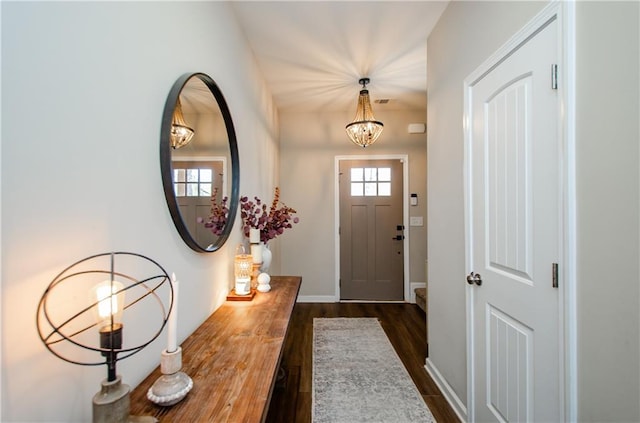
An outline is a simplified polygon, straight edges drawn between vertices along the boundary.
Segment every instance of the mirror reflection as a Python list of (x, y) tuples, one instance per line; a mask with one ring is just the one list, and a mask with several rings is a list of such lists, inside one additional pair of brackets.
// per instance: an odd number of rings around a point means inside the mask
[(237, 149), (233, 124), (223, 96), (211, 78), (203, 74), (185, 75), (175, 83), (166, 105), (161, 144), (161, 162), (163, 166), (163, 179), (167, 201), (175, 224), (184, 241), (196, 251), (214, 251), (224, 244), (233, 223), (236, 208), (230, 206), (237, 203), (238, 180)]

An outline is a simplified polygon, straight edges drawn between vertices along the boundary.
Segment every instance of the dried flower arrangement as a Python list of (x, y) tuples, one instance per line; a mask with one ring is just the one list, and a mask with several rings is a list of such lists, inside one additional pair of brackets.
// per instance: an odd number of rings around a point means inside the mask
[(280, 190), (276, 186), (273, 200), (269, 209), (267, 209), (267, 205), (257, 197), (250, 201), (246, 196), (241, 197), (240, 202), (241, 217), (243, 222), (243, 234), (248, 237), (251, 228), (260, 229), (260, 241), (266, 244), (270, 240), (275, 238), (283, 233), (285, 229), (292, 228), (292, 224), (299, 223), (299, 218), (292, 215), (296, 213), (296, 210), (280, 202)]
[(197, 218), (198, 223), (204, 223), (205, 227), (210, 229), (214, 235), (220, 236), (222, 233), (226, 224), (229, 210), (227, 206), (228, 198), (225, 196), (219, 205), (216, 200), (218, 188), (214, 188), (211, 197), (211, 202), (210, 215), (206, 220), (200, 217)]

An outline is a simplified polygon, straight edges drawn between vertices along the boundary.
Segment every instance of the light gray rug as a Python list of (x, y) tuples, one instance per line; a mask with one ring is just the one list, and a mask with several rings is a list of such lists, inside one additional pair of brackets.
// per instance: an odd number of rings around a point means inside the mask
[(313, 366), (312, 419), (313, 423), (355, 423), (359, 422), (400, 423), (435, 422), (434, 418), (376, 318), (315, 318), (313, 324)]

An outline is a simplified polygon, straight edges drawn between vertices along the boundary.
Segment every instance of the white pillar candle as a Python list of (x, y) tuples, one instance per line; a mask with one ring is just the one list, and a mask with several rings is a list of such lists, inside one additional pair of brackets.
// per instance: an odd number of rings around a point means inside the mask
[(251, 245), (252, 244), (256, 244), (260, 243), (260, 230), (255, 228), (250, 228), (250, 236), (249, 236)]
[(170, 312), (168, 323), (168, 341), (167, 352), (171, 353), (177, 351), (177, 335), (176, 331), (177, 327), (177, 319), (178, 297), (178, 293), (179, 283), (176, 279), (175, 273), (172, 274), (173, 294), (173, 306)]
[(263, 259), (262, 254), (262, 245), (261, 243), (259, 244), (251, 244), (251, 254), (253, 259), (253, 263), (262, 263)]

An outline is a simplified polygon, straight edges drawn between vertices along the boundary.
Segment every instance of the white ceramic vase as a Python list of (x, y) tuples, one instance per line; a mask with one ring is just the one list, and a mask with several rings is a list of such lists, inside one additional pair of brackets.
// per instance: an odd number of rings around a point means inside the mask
[(272, 259), (272, 253), (269, 248), (267, 244), (263, 244), (262, 253), (262, 266), (260, 267), (260, 271), (264, 273), (268, 273), (269, 269)]

